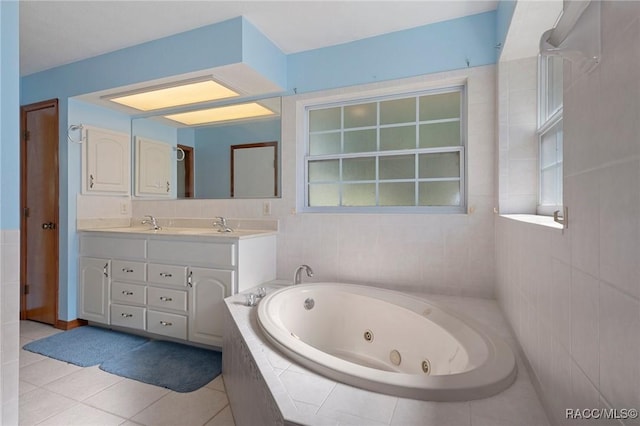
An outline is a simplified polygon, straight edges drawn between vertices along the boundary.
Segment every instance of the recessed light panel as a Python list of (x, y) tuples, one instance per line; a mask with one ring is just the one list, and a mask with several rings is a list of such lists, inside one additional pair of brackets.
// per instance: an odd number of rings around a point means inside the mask
[(166, 118), (179, 122), (186, 125), (195, 125), (236, 120), (250, 118), (263, 117), (275, 115), (275, 112), (255, 102), (238, 104), (193, 111), (168, 115), (165, 115)]
[(181, 85), (156, 89), (138, 93), (110, 98), (111, 101), (142, 111), (149, 111), (172, 107), (192, 104), (229, 98), (238, 96), (238, 93), (212, 80), (205, 80)]

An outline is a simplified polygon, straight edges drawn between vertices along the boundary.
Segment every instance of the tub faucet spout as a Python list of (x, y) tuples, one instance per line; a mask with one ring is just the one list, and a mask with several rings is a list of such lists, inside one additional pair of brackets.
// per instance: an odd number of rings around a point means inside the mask
[(302, 282), (301, 273), (304, 269), (308, 277), (313, 277), (313, 271), (311, 267), (305, 264), (304, 264), (297, 267), (294, 274), (293, 285), (296, 285), (301, 283)]

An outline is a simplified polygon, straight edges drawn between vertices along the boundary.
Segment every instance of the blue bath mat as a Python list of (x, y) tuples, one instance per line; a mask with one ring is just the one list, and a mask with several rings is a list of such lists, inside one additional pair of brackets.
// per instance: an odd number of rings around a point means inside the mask
[(147, 338), (91, 326), (84, 326), (63, 332), (26, 344), (23, 349), (62, 361), (84, 367), (97, 365), (118, 354), (129, 351), (149, 341)]
[(122, 353), (102, 363), (100, 369), (113, 374), (180, 392), (191, 392), (207, 384), (221, 373), (221, 364), (222, 356), (221, 352), (165, 341), (158, 341), (154, 340), (126, 353)]

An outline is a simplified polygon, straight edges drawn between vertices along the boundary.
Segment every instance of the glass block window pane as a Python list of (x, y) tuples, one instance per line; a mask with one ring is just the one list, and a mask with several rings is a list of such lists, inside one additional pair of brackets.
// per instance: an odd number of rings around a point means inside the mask
[(540, 187), (539, 206), (561, 206), (563, 202), (562, 198), (563, 160), (562, 150), (563, 148), (562, 139), (563, 137), (562, 120), (548, 130), (540, 135)]
[(370, 129), (366, 130), (344, 131), (344, 152), (347, 153), (368, 152), (377, 151), (377, 131), (374, 129)]
[(391, 150), (412, 149), (416, 149), (416, 128), (415, 124), (410, 126), (392, 127), (380, 129), (380, 150)]
[(359, 127), (376, 126), (377, 122), (377, 103), (369, 103), (365, 104), (348, 106), (344, 107), (344, 128), (354, 128)]
[(452, 152), (450, 153), (443, 153), (423, 154), (419, 156), (419, 178), (443, 178), (460, 177), (460, 156), (459, 152)]
[(381, 180), (400, 179), (411, 179), (415, 178), (415, 155), (403, 155), (401, 156), (388, 156), (380, 157), (379, 162), (379, 171)]
[(309, 184), (309, 204), (316, 206), (339, 206), (340, 204), (339, 184)]
[(342, 206), (376, 206), (376, 185), (372, 183), (368, 184), (347, 184), (343, 185), (343, 199)]
[(343, 160), (343, 181), (351, 181), (374, 180), (376, 176), (375, 167), (375, 157), (366, 157), (364, 158), (352, 158)]
[(322, 160), (316, 161), (309, 162), (308, 166), (309, 182), (335, 181), (339, 181), (340, 177), (339, 168), (339, 160)]
[(557, 168), (554, 168), (543, 170), (541, 176), (541, 205), (556, 205), (556, 188), (558, 183), (557, 174)]
[(545, 119), (549, 118), (563, 105), (563, 60), (561, 57), (551, 56), (547, 58), (547, 71), (546, 75), (547, 81), (547, 86), (546, 93), (547, 103), (546, 107), (547, 111)]
[(450, 146), (461, 146), (460, 123), (458, 122), (445, 122), (443, 123), (437, 123), (421, 124), (419, 130), (420, 134), (419, 143), (419, 148), (432, 148)]
[(334, 132), (330, 133), (322, 133), (310, 135), (309, 146), (310, 155), (336, 154), (341, 152), (341, 134), (338, 132)]
[(452, 92), (450, 93), (446, 93), (431, 95), (421, 96), (419, 101), (420, 121), (426, 121), (446, 119), (459, 118), (460, 116), (460, 92)]
[(391, 182), (389, 183), (380, 183), (380, 206), (415, 206), (415, 182)]
[(461, 201), (460, 181), (434, 181), (432, 182), (420, 182), (419, 187), (419, 205), (428, 206), (455, 206), (460, 205)]
[(400, 99), (380, 102), (380, 125), (406, 123), (415, 122), (416, 118), (416, 102), (415, 98), (408, 98), (404, 99)]
[(332, 130), (341, 129), (341, 108), (337, 107), (329, 108), (330, 109), (313, 110), (309, 112), (310, 115), (309, 120), (310, 126), (309, 128), (311, 132)]

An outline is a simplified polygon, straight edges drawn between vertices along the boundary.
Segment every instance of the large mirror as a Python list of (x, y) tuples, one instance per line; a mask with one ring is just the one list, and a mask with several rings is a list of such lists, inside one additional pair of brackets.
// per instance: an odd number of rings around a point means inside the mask
[[(169, 198), (227, 199), (232, 198), (272, 198), (280, 196), (281, 122), (280, 118), (281, 98), (270, 98), (256, 101), (275, 113), (265, 117), (226, 120), (215, 124), (187, 125), (162, 117), (136, 118), (132, 120), (132, 132), (134, 147), (134, 187), (139, 197)], [(167, 144), (170, 149), (169, 171), (164, 166), (165, 162), (151, 159), (152, 152), (157, 157), (158, 149), (150, 150), (144, 147), (156, 146), (148, 142)], [(140, 181), (152, 182), (145, 187), (153, 189), (146, 192), (139, 190), (145, 185), (139, 185)], [(155, 186), (162, 187), (162, 193), (152, 191)]]

